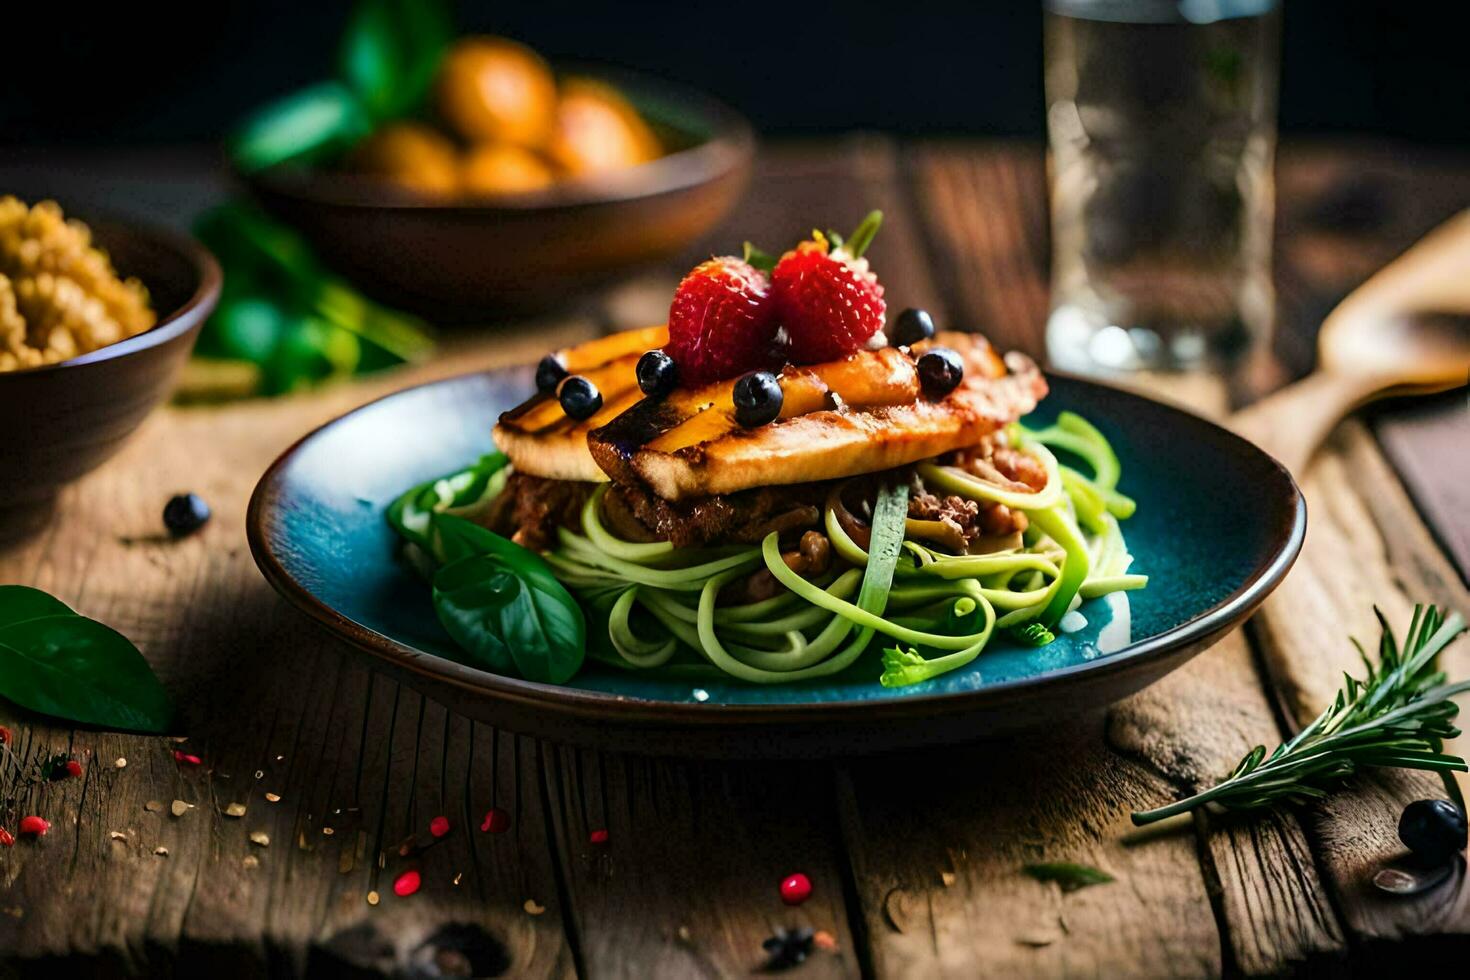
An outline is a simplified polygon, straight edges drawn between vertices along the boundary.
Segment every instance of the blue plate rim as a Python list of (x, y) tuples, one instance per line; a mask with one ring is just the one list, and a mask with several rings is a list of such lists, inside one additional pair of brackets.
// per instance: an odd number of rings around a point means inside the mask
[(1055, 690), (1077, 677), (1100, 680), (1120, 672), (1137, 670), (1190, 646), (1202, 647), (1250, 616), (1287, 574), (1301, 552), (1308, 520), (1305, 499), (1289, 471), (1269, 453), (1218, 423), (1174, 404), (1156, 400), (1119, 386), (1067, 372), (1047, 369), (1046, 377), (1107, 390), (1113, 396), (1182, 414), (1223, 440), (1266, 460), (1283, 480), (1291, 495), (1289, 526), (1284, 541), (1267, 562), (1257, 566), (1237, 590), (1185, 622), (1097, 659), (967, 690), (889, 698), (754, 704), (726, 704), (652, 699), (548, 684), (492, 673), (405, 644), (343, 615), (314, 595), (286, 569), (272, 546), (267, 526), (274, 512), (270, 499), (281, 490), (280, 481), (300, 450), (328, 430), (382, 404), (426, 388), (497, 375), (528, 374), (530, 367), (517, 366), (467, 372), (409, 385), (366, 402), (312, 429), (285, 449), (264, 472), (253, 491), (246, 512), (247, 539), (252, 555), (266, 580), (287, 601), (351, 645), (408, 672), (475, 694), (571, 715), (613, 720), (605, 709), (615, 707), (617, 721), (632, 724), (713, 725), (773, 723), (816, 720), (813, 716), (866, 714), (876, 719), (972, 711)]

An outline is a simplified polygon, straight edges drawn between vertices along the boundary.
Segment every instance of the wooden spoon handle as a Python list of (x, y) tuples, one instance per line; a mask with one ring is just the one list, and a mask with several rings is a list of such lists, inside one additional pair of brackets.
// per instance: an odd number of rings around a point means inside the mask
[(1355, 407), (1373, 396), (1381, 387), (1376, 378), (1318, 372), (1286, 387), (1234, 414), (1227, 424), (1235, 431), (1267, 451), (1292, 473), (1300, 477), (1313, 453), (1340, 420)]

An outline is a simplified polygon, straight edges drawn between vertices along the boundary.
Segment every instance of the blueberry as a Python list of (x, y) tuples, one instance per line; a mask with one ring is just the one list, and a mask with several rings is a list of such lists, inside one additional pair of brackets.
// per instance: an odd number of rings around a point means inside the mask
[(568, 417), (580, 421), (591, 417), (602, 407), (603, 398), (596, 386), (588, 379), (579, 375), (571, 375), (563, 381), (558, 389), (558, 397), (561, 407)]
[(1432, 799), (1413, 801), (1403, 811), (1398, 824), (1398, 836), (1420, 861), (1430, 866), (1442, 865), (1467, 846), (1467, 823), (1465, 814), (1454, 804), (1446, 800)]
[(194, 493), (174, 495), (167, 503), (163, 511), (163, 522), (170, 533), (176, 537), (188, 536), (200, 528), (211, 518), (211, 509), (203, 499)]
[(922, 309), (908, 308), (899, 313), (893, 326), (888, 332), (891, 346), (911, 346), (923, 340), (933, 337), (936, 329), (930, 314)]
[(644, 353), (637, 364), (636, 371), (637, 382), (641, 391), (647, 396), (658, 396), (666, 394), (677, 385), (677, 366), (671, 357), (661, 350), (655, 349)]
[(964, 377), (964, 363), (956, 352), (948, 348), (939, 347), (927, 351), (917, 360), (917, 370), (921, 384), (926, 394), (933, 398), (942, 398), (954, 389)]
[(558, 385), (569, 374), (560, 356), (556, 354), (547, 354), (538, 364), (535, 374), (535, 381), (538, 392), (545, 394), (549, 394), (555, 391)]
[(776, 375), (765, 371), (755, 371), (742, 376), (734, 385), (733, 394), (736, 421), (742, 426), (749, 428), (767, 424), (779, 416), (784, 398), (783, 392)]

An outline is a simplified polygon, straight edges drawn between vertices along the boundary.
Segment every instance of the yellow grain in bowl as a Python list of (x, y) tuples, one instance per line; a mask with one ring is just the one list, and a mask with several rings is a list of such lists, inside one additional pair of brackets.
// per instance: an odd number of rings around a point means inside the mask
[(67, 221), (57, 203), (45, 200), (32, 207), (12, 196), (0, 197), (0, 371), (23, 369), (66, 360), (149, 330), (156, 322), (145, 287), (136, 279), (120, 279), (106, 254), (92, 244), (91, 230), (78, 220)]

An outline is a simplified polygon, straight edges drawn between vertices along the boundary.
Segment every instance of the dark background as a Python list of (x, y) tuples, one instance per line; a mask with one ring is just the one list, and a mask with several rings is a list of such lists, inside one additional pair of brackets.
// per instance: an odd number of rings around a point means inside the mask
[[(459, 3), (459, 22), (465, 29), (501, 33), (526, 41), (549, 56), (639, 67), (704, 88), (740, 108), (765, 132), (784, 134), (863, 128), (905, 133), (1038, 137), (1042, 136), (1040, 0), (868, 3), (860, 2), (654, 3), (643, 0), (595, 2)], [(335, 41), (349, 5), (345, 0), (256, 0), (252, 2), (40, 3), (4, 11), (0, 144), (129, 144), (197, 141), (217, 137), (252, 106), (331, 73)], [(1470, 74), (1466, 70), (1464, 25), (1447, 21), (1461, 3), (1357, 0), (1286, 0), (1280, 125), (1288, 133), (1361, 133), (1449, 145), (1470, 143)]]

